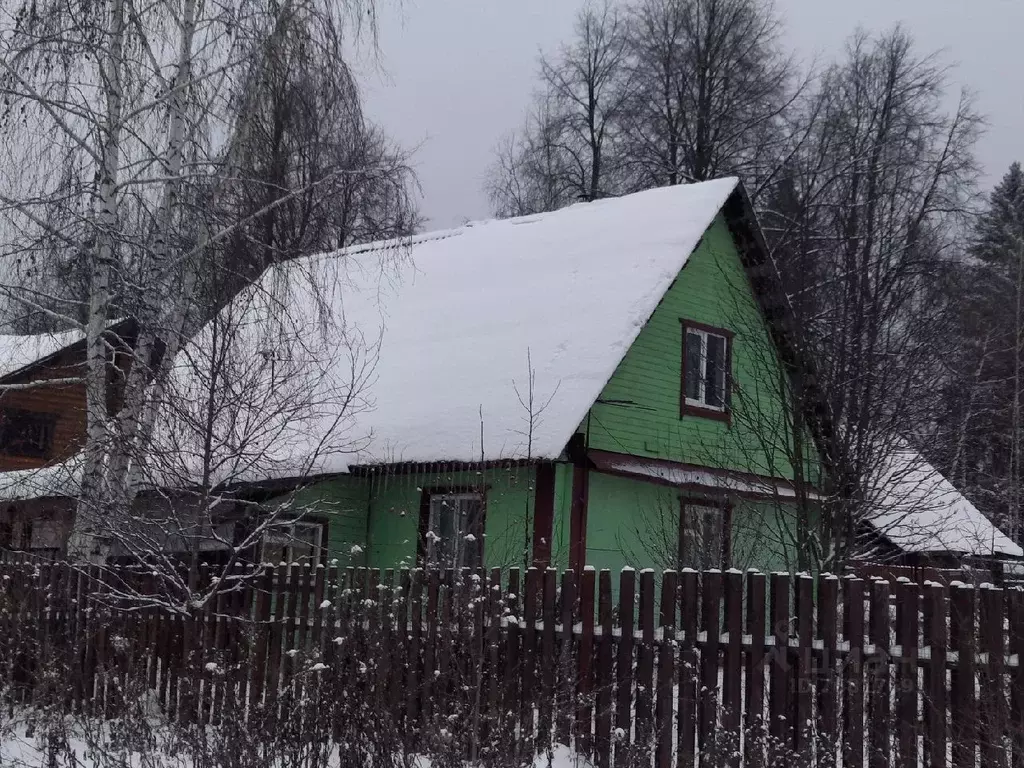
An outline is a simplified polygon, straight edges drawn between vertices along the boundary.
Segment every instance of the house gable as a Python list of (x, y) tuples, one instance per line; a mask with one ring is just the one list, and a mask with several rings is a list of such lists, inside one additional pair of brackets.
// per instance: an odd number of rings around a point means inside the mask
[[(618, 366), (583, 424), (590, 448), (643, 457), (791, 479), (792, 475), (783, 445), (785, 421), (780, 390), (781, 363), (743, 265), (737, 245), (723, 214), (718, 215)], [(683, 320), (727, 330), (734, 334), (731, 361), (733, 388), (729, 422), (681, 412)]]

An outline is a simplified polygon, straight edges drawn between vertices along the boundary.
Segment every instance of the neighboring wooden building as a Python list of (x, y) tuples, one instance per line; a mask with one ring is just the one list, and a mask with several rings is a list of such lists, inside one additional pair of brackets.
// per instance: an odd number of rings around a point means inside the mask
[[(53, 556), (63, 551), (73, 518), (74, 501), (64, 493), (75, 485), (67, 467), (83, 448), (86, 434), (85, 339), (80, 330), (60, 333), (29, 335), (0, 335), (0, 549), (18, 549)], [(129, 321), (112, 324), (108, 332), (111, 350), (124, 349), (134, 343), (134, 327)], [(127, 367), (128, 356), (111, 352), (110, 381), (115, 382), (121, 379)], [(107, 407), (112, 411), (118, 407), (116, 385), (109, 388), (112, 395)]]

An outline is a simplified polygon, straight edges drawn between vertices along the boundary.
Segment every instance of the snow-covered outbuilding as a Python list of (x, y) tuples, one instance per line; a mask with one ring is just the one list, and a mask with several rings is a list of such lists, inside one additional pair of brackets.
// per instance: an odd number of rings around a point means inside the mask
[(884, 565), (916, 569), (954, 569), (978, 567), (987, 573), (1018, 570), (1024, 551), (991, 521), (944, 476), (918, 452), (905, 443), (900, 443), (884, 456), (870, 484), (866, 520), (867, 535), (875, 540), (867, 559)]

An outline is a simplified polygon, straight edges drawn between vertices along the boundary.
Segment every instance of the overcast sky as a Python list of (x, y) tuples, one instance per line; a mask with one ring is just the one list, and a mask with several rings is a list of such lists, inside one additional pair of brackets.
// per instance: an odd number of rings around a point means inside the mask
[[(482, 184), (492, 148), (500, 137), (520, 123), (534, 87), (539, 51), (550, 51), (571, 35), (574, 13), (581, 4), (580, 0), (403, 0), (380, 0), (380, 67), (363, 66), (362, 78), (369, 115), (405, 146), (416, 147), (415, 162), (423, 189), (422, 209), (430, 228), (448, 227), (490, 215)], [(956, 65), (953, 79), (978, 91), (978, 105), (990, 123), (977, 152), (991, 183), (1015, 159), (1024, 159), (1024, 57), (1019, 46), (1024, 23), (1024, 0), (776, 0), (787, 30), (788, 42), (805, 61), (830, 59), (840, 52), (845, 38), (858, 24), (870, 29), (885, 29), (902, 20), (913, 33), (922, 50), (944, 49), (948, 61)]]

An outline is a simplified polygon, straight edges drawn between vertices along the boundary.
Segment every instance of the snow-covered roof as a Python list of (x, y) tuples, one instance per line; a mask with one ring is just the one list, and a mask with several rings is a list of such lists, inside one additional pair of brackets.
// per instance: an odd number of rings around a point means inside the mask
[(982, 556), (1000, 556), (1023, 557), (1024, 550), (1005, 535), (938, 471), (916, 451), (907, 447), (900, 447), (890, 453), (879, 469), (871, 485), (870, 506), (868, 520), (880, 533), (903, 551), (915, 553), (946, 553)]
[(24, 469), (0, 472), (0, 501), (10, 501), (22, 499), (68, 497), (74, 497), (78, 495), (81, 486), (82, 466), (82, 454), (77, 454), (63, 462), (36, 469)]
[[(275, 266), (224, 310), (241, 329), (235, 340), (241, 360), (262, 382), (268, 396), (260, 401), (261, 417), (276, 408), (291, 411), (280, 399), (303, 393), (312, 398), (315, 413), (289, 416), (267, 430), (267, 460), (224, 468), (224, 476), (237, 480), (347, 471), (351, 466), (404, 462), (472, 462), (527, 458), (557, 458), (705, 232), (738, 184), (733, 178), (653, 190), (618, 198), (579, 204), (551, 213), (471, 224), (456, 229), (352, 248)], [(182, 372), (209, 353), (209, 327), (184, 350)], [(179, 380), (178, 403), (202, 397), (203, 384), (191, 372)], [(278, 368), (257, 371), (259, 358), (274, 360), (307, 381), (298, 385)], [(177, 451), (190, 449), (179, 428), (166, 430)], [(341, 430), (347, 444), (323, 451), (325, 437)], [(332, 321), (321, 339), (326, 314)], [(534, 407), (530, 419), (531, 377)]]
[(80, 330), (76, 329), (69, 331), (23, 335), (0, 334), (0, 376), (6, 376), (16, 372), (29, 365), (83, 339), (85, 334)]

